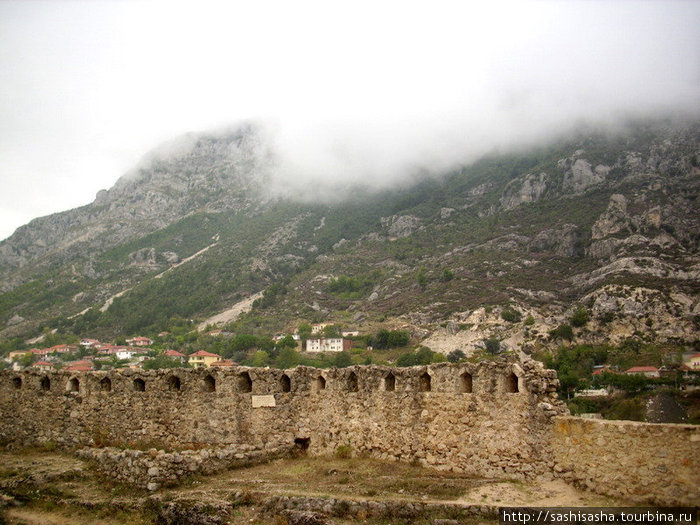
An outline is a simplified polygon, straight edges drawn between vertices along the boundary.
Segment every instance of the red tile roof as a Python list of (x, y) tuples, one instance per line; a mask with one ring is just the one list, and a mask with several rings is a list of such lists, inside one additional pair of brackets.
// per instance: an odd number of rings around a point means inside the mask
[(220, 358), (221, 356), (217, 354), (212, 353), (202, 350), (201, 350), (189, 355), (191, 356), (188, 357), (213, 357)]
[(651, 366), (636, 366), (631, 368), (626, 371), (628, 373), (635, 373), (652, 372), (656, 372), (660, 371), (655, 367)]
[(167, 350), (165, 353), (166, 356), (175, 357), (186, 357), (186, 355), (177, 351), (173, 350)]

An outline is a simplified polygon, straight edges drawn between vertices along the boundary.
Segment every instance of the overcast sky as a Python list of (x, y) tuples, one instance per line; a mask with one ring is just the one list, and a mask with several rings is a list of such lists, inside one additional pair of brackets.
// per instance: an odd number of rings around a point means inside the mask
[(289, 1), (176, 2), (172, 1), (0, 1), (0, 240), (32, 218), (90, 203), (98, 190), (108, 188), (152, 147), (186, 132), (219, 128), (246, 118), (261, 118), (275, 123), (287, 173), (339, 178), (396, 179), (416, 165), (436, 169), (469, 159), (489, 148), (551, 137), (576, 121), (608, 122), (629, 115), (670, 111), (697, 112), (700, 105), (700, 2), (646, 1), (475, 2)]

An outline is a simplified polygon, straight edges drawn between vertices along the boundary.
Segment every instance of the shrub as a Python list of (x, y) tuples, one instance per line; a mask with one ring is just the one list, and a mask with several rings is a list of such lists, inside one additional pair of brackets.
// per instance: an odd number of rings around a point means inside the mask
[(533, 316), (531, 315), (530, 315), (525, 319), (524, 324), (527, 326), (531, 326), (535, 324), (535, 320)]
[(341, 445), (336, 448), (335, 452), (335, 456), (340, 459), (348, 459), (352, 457), (353, 449), (352, 445)]
[(491, 355), (495, 355), (499, 354), (501, 350), (500, 347), (500, 341), (495, 338), (490, 338), (485, 340), (484, 339), (485, 348), (487, 352)]
[(572, 315), (570, 319), (571, 324), (575, 327), (582, 327), (587, 323), (589, 319), (589, 315), (587, 309), (583, 306), (579, 306)]
[(521, 314), (518, 312), (510, 308), (504, 308), (501, 313), (501, 318), (506, 321), (511, 323), (515, 323), (521, 321)]
[(457, 349), (447, 354), (447, 360), (450, 362), (454, 363), (459, 362), (465, 359), (466, 359), (466, 354), (461, 350)]
[(454, 273), (450, 270), (449, 269), (445, 269), (441, 277), (441, 281), (443, 282), (447, 282), (451, 281), (454, 277)]
[(573, 330), (571, 326), (567, 324), (563, 324), (554, 329), (550, 333), (550, 337), (553, 339), (566, 339), (570, 341), (573, 339)]

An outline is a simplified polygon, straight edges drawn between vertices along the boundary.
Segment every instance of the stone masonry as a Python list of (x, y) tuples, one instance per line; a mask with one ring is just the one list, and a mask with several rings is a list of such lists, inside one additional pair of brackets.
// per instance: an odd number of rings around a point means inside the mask
[[(565, 435), (558, 417), (569, 415), (565, 405), (556, 397), (557, 373), (528, 358), (522, 362), (492, 361), (399, 368), (360, 366), (337, 369), (296, 368), (284, 370), (239, 367), (223, 370), (201, 369), (175, 369), (144, 372), (131, 370), (81, 373), (24, 371), (0, 373), (0, 443), (28, 445), (51, 441), (65, 447), (153, 448), (156, 456), (129, 457), (141, 485), (167, 483), (188, 449), (200, 449), (200, 455), (189, 458), (196, 463), (206, 448), (206, 463), (212, 472), (236, 463), (227, 463), (245, 448), (253, 459), (296, 445), (313, 455), (334, 454), (338, 449), (385, 459), (418, 462), (426, 466), (478, 476), (505, 479), (521, 479), (557, 475), (591, 488), (596, 479), (614, 479), (618, 487), (629, 471), (620, 472), (620, 461), (595, 462), (595, 454), (607, 450), (634, 458), (624, 465), (628, 470), (642, 450), (663, 449), (669, 458), (663, 462), (669, 474), (678, 478), (671, 495), (662, 476), (647, 476), (640, 482), (647, 493), (634, 492), (639, 501), (697, 504), (697, 475), (688, 475), (686, 463), (697, 468), (697, 460), (689, 459), (697, 449), (700, 428), (690, 427), (672, 448), (661, 445), (677, 432), (676, 425), (640, 425), (669, 430), (627, 432), (621, 446), (608, 433), (607, 422), (587, 422), (593, 428), (584, 430), (569, 423), (570, 435)], [(116, 449), (83, 453), (99, 462), (114, 463), (127, 457)], [(603, 440), (606, 445), (590, 444), (586, 432)]]

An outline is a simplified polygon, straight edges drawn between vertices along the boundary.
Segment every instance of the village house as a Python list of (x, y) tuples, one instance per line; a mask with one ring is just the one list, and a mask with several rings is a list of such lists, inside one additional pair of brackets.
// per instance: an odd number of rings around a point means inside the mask
[(80, 346), (91, 349), (100, 347), (100, 342), (99, 340), (89, 339), (82, 339), (80, 343)]
[(306, 352), (312, 353), (329, 352), (341, 352), (345, 350), (349, 350), (352, 346), (352, 341), (341, 338), (323, 338), (319, 339), (309, 339), (306, 343)]
[(13, 351), (9, 352), (7, 359), (7, 361), (11, 363), (17, 359), (19, 359), (25, 357), (26, 355), (32, 353), (29, 351), (24, 350), (26, 351)]
[(192, 366), (198, 368), (209, 367), (213, 363), (220, 360), (222, 358), (217, 354), (201, 350), (188, 355), (188, 363)]
[(47, 361), (43, 360), (39, 361), (38, 361), (32, 365), (32, 367), (41, 371), (49, 371), (53, 369), (53, 364)]
[(696, 353), (684, 360), (683, 364), (688, 367), (688, 369), (692, 370), (696, 370), (700, 371), (700, 353)]
[(154, 343), (151, 339), (144, 337), (139, 336), (131, 339), (127, 339), (126, 341), (129, 345), (133, 346), (142, 347), (150, 346)]
[(65, 371), (81, 372), (85, 372), (94, 370), (93, 362), (85, 360), (75, 361), (77, 362), (68, 363), (64, 368)]
[(48, 353), (52, 353), (65, 354), (79, 351), (77, 350), (80, 348), (76, 345), (60, 344), (62, 345), (56, 345), (47, 349)]
[(117, 359), (124, 360), (129, 360), (134, 358), (138, 356), (143, 358), (149, 351), (141, 348), (127, 347), (122, 347), (117, 349), (115, 354)]
[(625, 374), (630, 375), (642, 375), (649, 378), (660, 378), (660, 373), (658, 368), (651, 366), (635, 366), (625, 371)]
[(318, 323), (312, 325), (312, 329), (311, 334), (316, 335), (321, 334), (327, 326), (330, 326), (334, 323)]
[(164, 352), (165, 356), (170, 358), (173, 359), (177, 359), (184, 363), (187, 361), (187, 356), (184, 354), (175, 350), (168, 350)]

